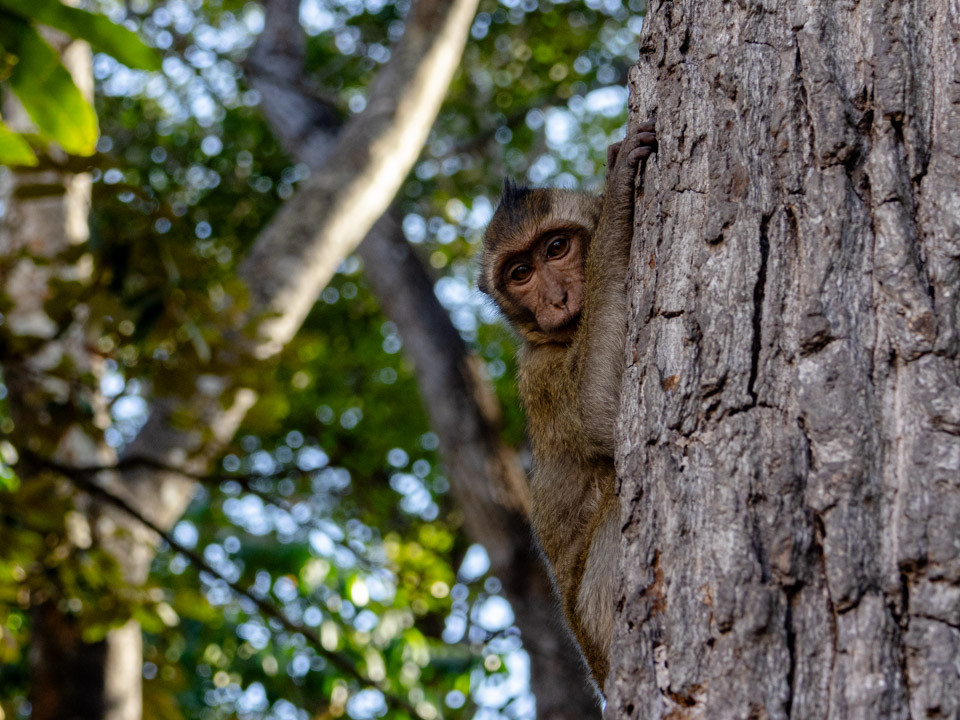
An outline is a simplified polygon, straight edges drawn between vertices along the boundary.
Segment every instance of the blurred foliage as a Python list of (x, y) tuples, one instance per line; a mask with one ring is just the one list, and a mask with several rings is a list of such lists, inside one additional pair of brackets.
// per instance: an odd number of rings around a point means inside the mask
[[(236, 0), (131, 0), (88, 7), (137, 32), (165, 55), (159, 73), (130, 69), (131, 58), (100, 44), (94, 62), (100, 130), (97, 153), (86, 163), (95, 181), (90, 243), (95, 269), (92, 285), (64, 284), (48, 304), (51, 317), (63, 317), (75, 303), (86, 303), (106, 370), (98, 388), (110, 403), (112, 422), (103, 432), (107, 443), (121, 449), (140, 429), (150, 397), (191, 387), (198, 373), (229, 372), (258, 391), (260, 400), (173, 533), (174, 543), (198, 553), (216, 574), (209, 573), (165, 543), (145, 588), (125, 588), (106, 553), (66, 542), (75, 514), (70, 483), (52, 473), (20, 479), (7, 386), (0, 385), (0, 705), (7, 718), (28, 718), (26, 652), (30, 642), (31, 606), (51, 597), (82, 624), (88, 638), (101, 637), (122, 608), (144, 626), (145, 718), (373, 718), (387, 713), (384, 696), (340, 673), (324, 654), (339, 651), (364, 673), (416, 707), (422, 717), (533, 718), (521, 639), (497, 580), (487, 575), (485, 554), (463, 537), (461, 511), (453, 505), (396, 326), (383, 318), (357, 257), (346, 258), (294, 341), (264, 368), (214, 367), (222, 330), (235, 326), (245, 301), (236, 266), (269, 217), (309, 173), (282, 153), (259, 114), (257, 94), (244, 83), (242, 62), (263, 24), (260, 6)], [(641, 9), (639, 0), (482, 0), (460, 70), (425, 149), (399, 198), (407, 236), (436, 275), (436, 292), (458, 330), (484, 360), (504, 407), (507, 441), (522, 448), (524, 433), (513, 382), (514, 338), (474, 289), (472, 259), (506, 174), (532, 183), (601, 188), (604, 152), (626, 120), (626, 71), (633, 61)], [(307, 78), (319, 93), (335, 101), (345, 118), (364, 109), (370, 80), (402, 33), (407, 0), (304, 0), (300, 19), (309, 38)], [(228, 582), (249, 590), (319, 637), (320, 647), (260, 613), (254, 603), (230, 590)], [(0, 351), (14, 351), (0, 314)], [(70, 383), (89, 381), (56, 367)]]
[[(97, 119), (93, 108), (78, 88), (60, 60), (57, 50), (48, 43), (37, 25), (55, 28), (70, 37), (86, 40), (96, 50), (110, 54), (131, 67), (147, 70), (160, 70), (160, 58), (156, 52), (142, 43), (136, 34), (101, 15), (65, 5), (58, 0), (0, 0), (0, 82), (8, 85), (39, 130), (33, 142), (54, 140), (65, 152), (77, 155), (91, 155), (96, 151)], [(31, 136), (14, 132), (0, 120), (0, 164), (34, 166), (38, 161), (29, 141)]]

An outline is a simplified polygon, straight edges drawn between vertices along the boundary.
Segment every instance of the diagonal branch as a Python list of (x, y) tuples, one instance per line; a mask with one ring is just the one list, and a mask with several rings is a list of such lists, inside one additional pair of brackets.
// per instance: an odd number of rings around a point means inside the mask
[(385, 65), (371, 83), (367, 108), (344, 127), (330, 156), (279, 211), (260, 237), (239, 271), (249, 288), (255, 310), (273, 314), (260, 324), (261, 337), (254, 353), (261, 358), (276, 352), (291, 339), (343, 257), (355, 249), (390, 203), (420, 152), (455, 71), (477, 3), (473, 0), (421, 0), (413, 9), (403, 37), (389, 63)]
[[(205, 485), (211, 485), (228, 481), (238, 483), (246, 493), (255, 496), (265, 504), (292, 515), (294, 511), (294, 504), (272, 493), (261, 490), (254, 486), (255, 481), (295, 475), (303, 477), (309, 476), (310, 472), (294, 468), (285, 468), (275, 474), (249, 474), (213, 473), (205, 475), (192, 474), (176, 467), (164, 464), (150, 458), (126, 457), (115, 463), (95, 465), (66, 465), (39, 455), (28, 449), (23, 449), (20, 454), (33, 466), (48, 469), (69, 477), (78, 474), (91, 477), (106, 474), (112, 474), (137, 470), (149, 470), (165, 474), (179, 474), (193, 482)], [(364, 569), (373, 570), (378, 565), (355, 547), (337, 541), (333, 541), (336, 546), (350, 552)]]
[[(239, 275), (250, 290), (250, 318), (263, 318), (254, 347), (234, 347), (233, 363), (248, 363), (277, 351), (291, 338), (343, 257), (357, 246), (390, 201), (414, 163), (457, 66), (478, 0), (421, 0), (415, 4), (391, 60), (382, 69), (371, 85), (371, 103), (344, 126), (328, 156), (293, 198), (285, 204), (259, 236)], [(188, 408), (196, 421), (194, 430), (179, 429), (171, 422), (178, 402), (170, 397), (153, 402), (149, 420), (124, 455), (146, 457), (201, 475), (223, 444), (228, 441), (257, 397), (251, 390), (233, 388), (225, 378), (216, 392), (198, 388)], [(183, 511), (191, 491), (191, 484), (180, 474), (136, 468), (123, 474), (123, 493), (162, 527), (169, 527)], [(279, 10), (279, 24), (290, 24), (294, 5), (290, 0), (272, 0), (267, 4), (268, 16)], [(264, 30), (263, 42), (287, 42), (288, 51), (296, 54), (297, 44), (289, 44), (290, 31), (280, 32), (275, 24)], [(327, 135), (328, 128), (322, 122), (316, 129)]]

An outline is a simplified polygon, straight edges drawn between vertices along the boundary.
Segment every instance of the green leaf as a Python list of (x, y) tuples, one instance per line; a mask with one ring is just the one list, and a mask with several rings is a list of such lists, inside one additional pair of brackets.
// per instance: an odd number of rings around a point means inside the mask
[(114, 23), (104, 16), (64, 5), (58, 0), (0, 0), (0, 6), (22, 17), (63, 31), (72, 37), (83, 39), (90, 43), (94, 50), (108, 54), (129, 67), (147, 70), (160, 70), (161, 58), (156, 51), (143, 43), (135, 33)]
[(36, 156), (31, 148), (21, 135), (13, 131), (0, 120), (0, 164), (10, 166), (35, 166), (38, 162)]
[(21, 20), (7, 16), (0, 25), (0, 41), (18, 60), (9, 78), (9, 85), (41, 132), (53, 138), (66, 152), (77, 155), (91, 155), (95, 152), (98, 133), (97, 117), (92, 106), (83, 96), (62, 64), (55, 50), (46, 43), (35, 28)]
[(14, 492), (19, 488), (20, 482), (18, 477), (12, 468), (0, 460), (0, 491)]

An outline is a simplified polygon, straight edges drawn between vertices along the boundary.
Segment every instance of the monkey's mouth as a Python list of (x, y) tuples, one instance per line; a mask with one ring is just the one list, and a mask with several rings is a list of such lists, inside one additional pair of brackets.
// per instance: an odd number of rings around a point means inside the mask
[(543, 331), (548, 334), (554, 336), (572, 335), (576, 330), (579, 324), (581, 313), (578, 311), (562, 322), (558, 325), (547, 328), (543, 328)]

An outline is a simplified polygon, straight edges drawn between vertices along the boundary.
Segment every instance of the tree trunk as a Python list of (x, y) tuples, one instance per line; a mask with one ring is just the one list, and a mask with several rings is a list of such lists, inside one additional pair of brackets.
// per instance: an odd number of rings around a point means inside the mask
[[(92, 279), (89, 255), (66, 260), (89, 240), (90, 175), (52, 169), (11, 173), (2, 192), (5, 208), (0, 226), (0, 258), (7, 260), (0, 269), (0, 287), (11, 305), (5, 317), (6, 333), (19, 350), (4, 359), (4, 372), (14, 424), (12, 438), (19, 448), (47, 456), (68, 467), (105, 464), (116, 459), (112, 449), (103, 441), (101, 430), (109, 423), (109, 411), (96, 381), (102, 376), (103, 359), (93, 352), (95, 329), (88, 326), (89, 307), (78, 301), (65, 316), (51, 316), (46, 306), (58, 281), (85, 285)], [(104, 641), (84, 644), (78, 623), (58, 610), (59, 597), (34, 597), (30, 656), (32, 720), (72, 720), (77, 717), (104, 720), (137, 720), (141, 713), (141, 637), (139, 624), (133, 620), (107, 633)], [(109, 508), (99, 508), (87, 498), (79, 498), (77, 521), (86, 525), (79, 533), (88, 540), (69, 539), (84, 548), (92, 537), (103, 544), (116, 543), (115, 529), (133, 529), (130, 519)], [(63, 63), (87, 99), (93, 96), (92, 56), (88, 45), (49, 30), (45, 36), (61, 53)], [(4, 99), (4, 120), (21, 131), (32, 131), (33, 125), (13, 96)], [(60, 364), (73, 368), (73, 377), (54, 376)], [(93, 380), (81, 388), (80, 379)]]
[(642, 36), (639, 72), (632, 78), (634, 120), (656, 115), (660, 151), (646, 165), (632, 265), (628, 346), (617, 456), (623, 517), (623, 585), (607, 693), (609, 718), (956, 718), (960, 712), (960, 329), (960, 5), (954, 0), (707, 3), (651, 1)]
[[(366, 276), (385, 314), (397, 324), (406, 352), (415, 366), (420, 397), (439, 439), (439, 447), (457, 504), (463, 509), (468, 536), (485, 547), (491, 559), (491, 571), (503, 582), (503, 591), (513, 607), (530, 663), (530, 687), (536, 698), (538, 720), (583, 720), (600, 716), (598, 700), (588, 682), (579, 653), (563, 627), (547, 572), (533, 545), (529, 520), (529, 488), (518, 458), (501, 440), (500, 410), (489, 379), (480, 371), (480, 360), (471, 355), (435, 294), (432, 278), (405, 238), (392, 211), (386, 212), (374, 226), (356, 251), (364, 262)], [(301, 81), (305, 58), (304, 34), (297, 22), (300, 0), (271, 0), (265, 4), (265, 27), (248, 63), (248, 78), (264, 96), (263, 112), (276, 137), (293, 157), (320, 172), (340, 128), (322, 101), (306, 92)]]
[(108, 632), (104, 640), (92, 643), (84, 642), (77, 624), (48, 601), (33, 611), (34, 633), (30, 648), (31, 682), (31, 720), (138, 720), (142, 711), (141, 684), (142, 648), (141, 626), (132, 619), (124, 625)]

